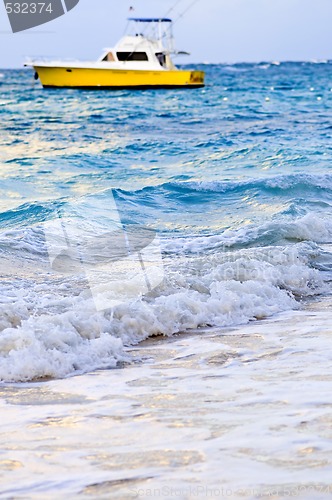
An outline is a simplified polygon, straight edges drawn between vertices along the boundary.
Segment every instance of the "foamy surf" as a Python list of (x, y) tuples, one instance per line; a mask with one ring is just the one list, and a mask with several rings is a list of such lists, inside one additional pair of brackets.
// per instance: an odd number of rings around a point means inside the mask
[[(97, 312), (91, 296), (87, 295), (87, 286), (82, 277), (60, 277), (47, 272), (46, 257), (43, 253), (43, 240), (39, 238), (35, 244), (29, 230), (14, 246), (21, 261), (27, 262), (27, 251), (31, 258), (30, 269), (26, 263), (25, 277), (3, 285), (3, 291), (0, 308), (1, 315), (0, 356), (0, 380), (8, 382), (28, 381), (44, 378), (60, 378), (97, 369), (114, 367), (120, 362), (130, 359), (127, 348), (155, 335), (171, 336), (176, 333), (188, 331), (207, 326), (233, 326), (269, 317), (279, 312), (298, 308), (301, 299), (325, 292), (323, 273), (313, 267), (320, 249), (313, 243), (300, 243), (289, 246), (275, 246), (237, 250), (229, 252), (215, 248), (211, 253), (211, 241), (200, 238), (190, 240), (198, 254), (168, 253), (164, 254), (165, 277), (162, 283), (148, 294), (125, 302), (102, 312)], [(2, 249), (14, 244), (8, 233), (2, 239)], [(173, 245), (173, 250), (185, 247), (174, 241), (165, 242), (165, 246)], [(37, 281), (33, 269), (38, 261), (39, 276)], [(42, 235), (37, 229), (33, 229), (34, 235)]]

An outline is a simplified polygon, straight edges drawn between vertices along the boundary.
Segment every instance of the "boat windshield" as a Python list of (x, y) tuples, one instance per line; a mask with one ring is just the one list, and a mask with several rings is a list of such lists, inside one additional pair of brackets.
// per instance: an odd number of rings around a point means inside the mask
[(120, 51), (122, 52), (117, 52), (117, 57), (119, 61), (148, 61), (148, 57), (146, 52), (139, 52), (135, 51), (131, 52), (124, 52)]

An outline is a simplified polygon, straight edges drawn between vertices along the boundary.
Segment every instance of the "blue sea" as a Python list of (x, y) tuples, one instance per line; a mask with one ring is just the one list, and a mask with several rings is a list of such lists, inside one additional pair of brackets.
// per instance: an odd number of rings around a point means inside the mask
[(325, 498), (331, 494), (332, 438), (331, 386), (332, 374), (331, 334), (332, 226), (332, 61), (198, 66), (206, 72), (206, 88), (191, 90), (101, 91), (43, 90), (28, 70), (0, 70), (0, 250), (1, 254), (0, 335), (0, 393), (4, 424), (0, 439), (1, 498), (272, 498)]

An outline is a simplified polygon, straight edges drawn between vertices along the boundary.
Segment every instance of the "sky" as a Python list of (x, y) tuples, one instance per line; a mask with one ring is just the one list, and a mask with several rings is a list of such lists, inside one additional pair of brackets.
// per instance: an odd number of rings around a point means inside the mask
[[(178, 49), (190, 52), (191, 56), (178, 58), (177, 63), (197, 63), (202, 62), (221, 63), (298, 60), (321, 60), (332, 59), (332, 0), (197, 0), (194, 6), (181, 18), (175, 24), (174, 29)], [(77, 6), (65, 15), (49, 23), (34, 29), (19, 33), (12, 34), (3, 2), (0, 0), (0, 68), (20, 68), (27, 57), (42, 58), (97, 60), (104, 47), (112, 47), (123, 34), (126, 26), (126, 19), (129, 15), (142, 16), (162, 16), (167, 15), (175, 19), (194, 0), (120, 0), (81, 0)], [(128, 12), (131, 5), (135, 12)], [(175, 9), (168, 11), (177, 3)]]

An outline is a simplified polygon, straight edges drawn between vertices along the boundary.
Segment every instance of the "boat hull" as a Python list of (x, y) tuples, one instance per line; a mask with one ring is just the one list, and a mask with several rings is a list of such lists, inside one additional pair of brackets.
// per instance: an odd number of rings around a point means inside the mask
[(153, 88), (198, 88), (204, 86), (204, 72), (200, 71), (180, 70), (155, 71), (149, 70), (123, 70), (94, 68), (66, 67), (40, 66), (36, 65), (34, 67), (44, 88), (71, 88), (94, 89)]

